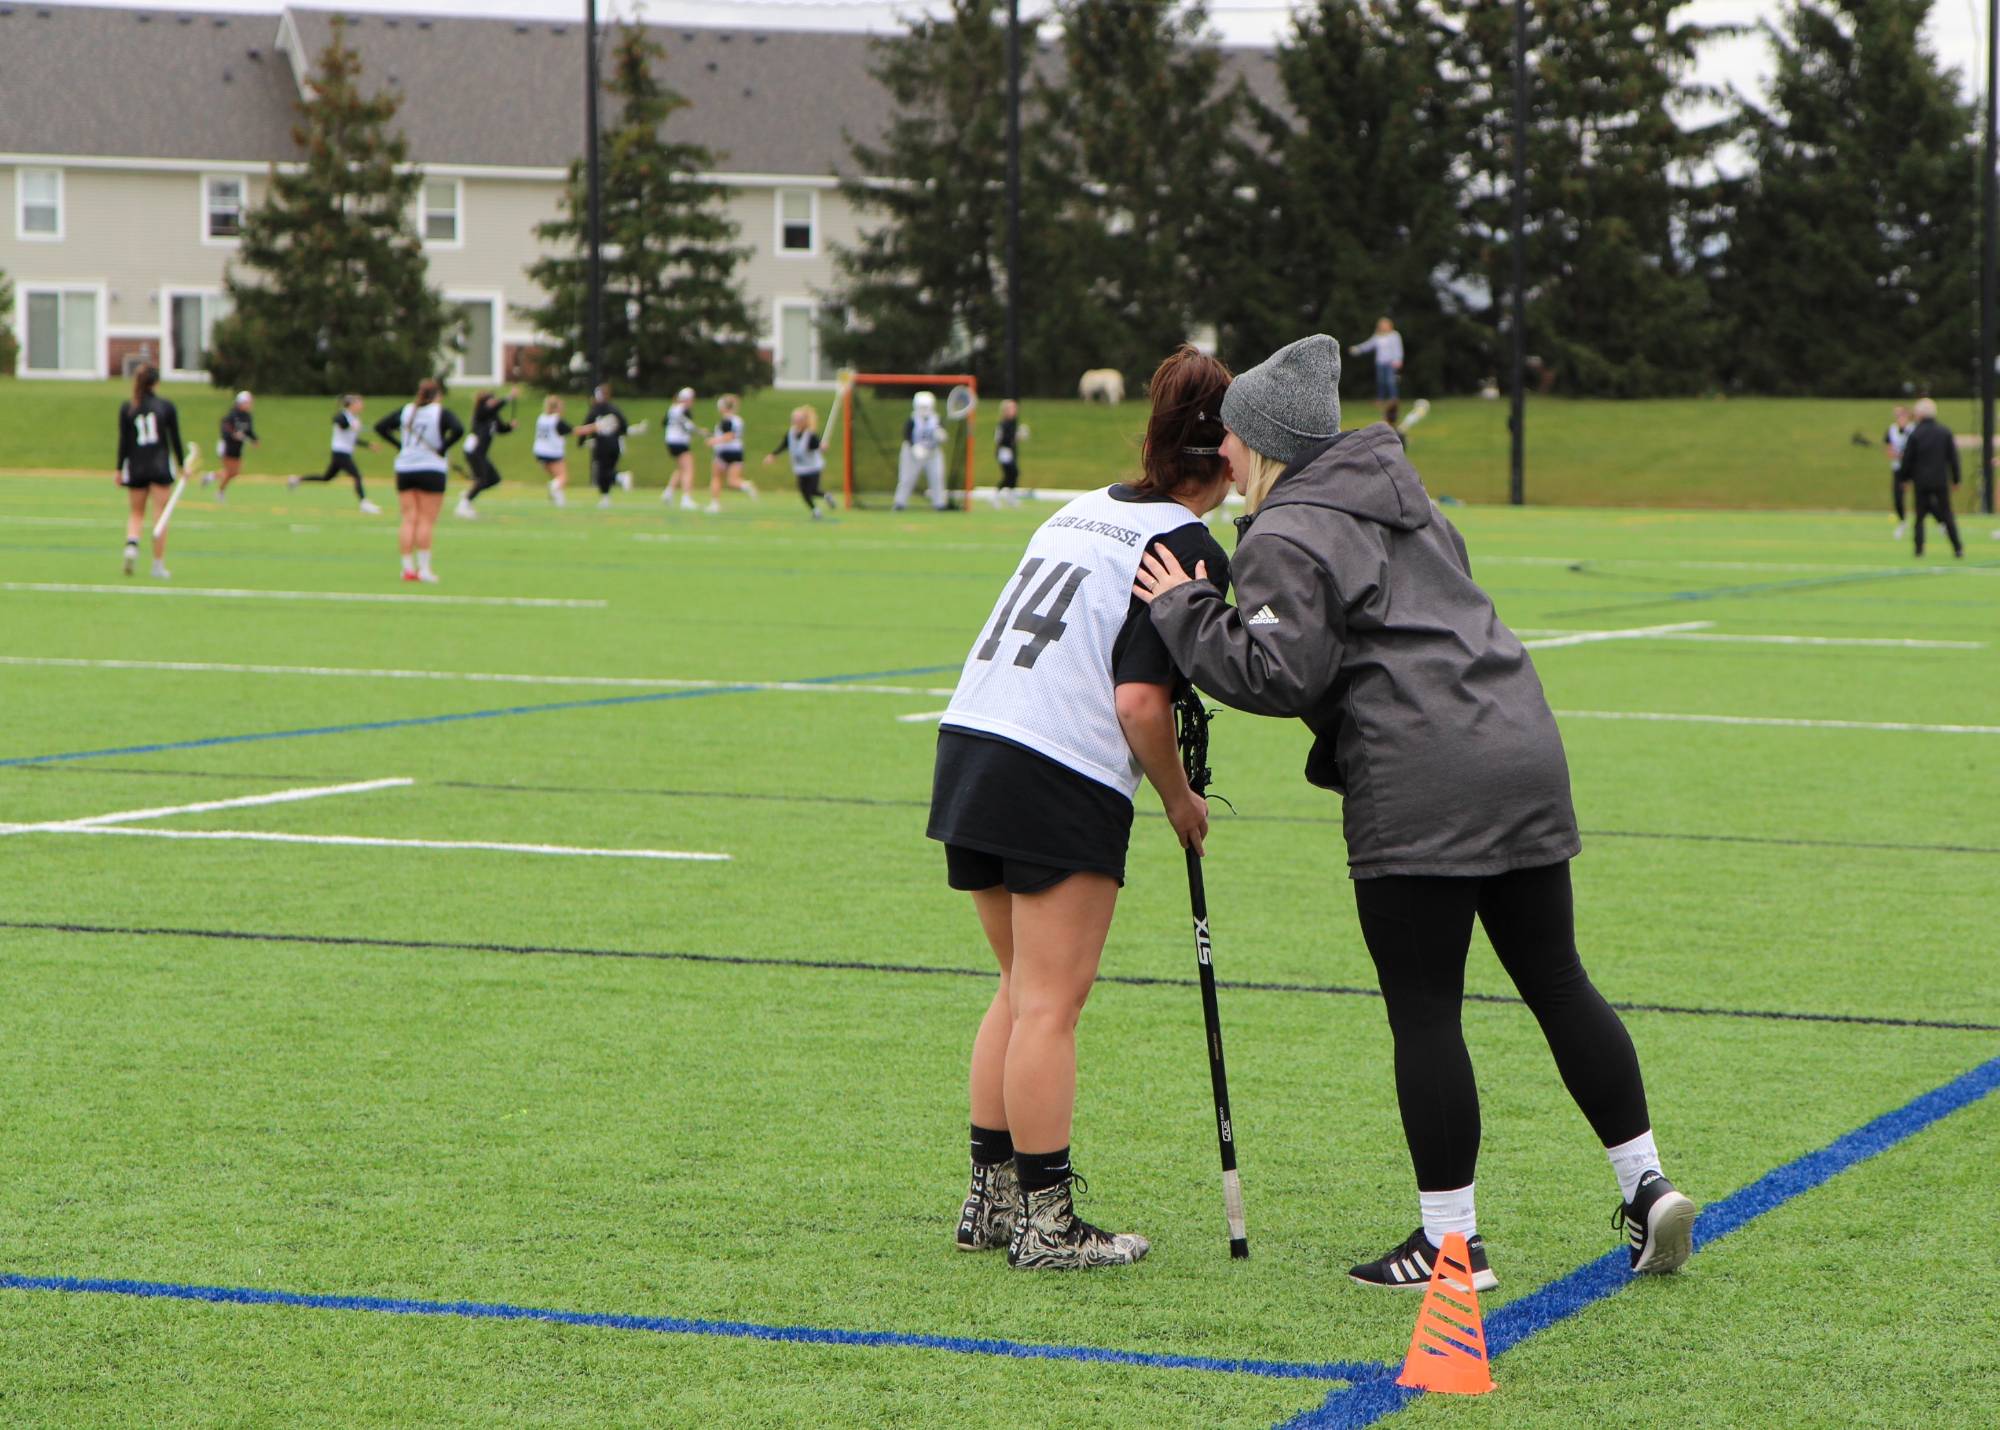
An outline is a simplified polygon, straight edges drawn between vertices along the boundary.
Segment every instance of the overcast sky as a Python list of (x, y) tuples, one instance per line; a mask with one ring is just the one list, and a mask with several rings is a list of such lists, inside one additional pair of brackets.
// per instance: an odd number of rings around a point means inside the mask
[[(893, 30), (900, 16), (922, 8), (921, 0), (890, 4), (890, 0), (601, 0), (601, 14), (637, 11), (650, 21), (747, 27)], [(1983, 91), (1982, 37), (1987, 0), (1936, 0), (1927, 32), (1935, 55), (1958, 75), (1968, 95)], [(581, 2), (565, 4), (549, 0), (339, 0), (340, 7), (351, 11), (428, 12), (483, 16), (499, 14), (573, 18), (581, 14)], [(1234, 44), (1269, 44), (1286, 29), (1293, 5), (1281, 0), (1209, 0), (1209, 9), (1221, 37)], [(1698, 75), (1705, 81), (1758, 93), (1769, 70), (1765, 47), (1755, 36), (1714, 44)], [(1701, 22), (1751, 26), (1782, 9), (1770, 0), (1689, 0), (1687, 17)], [(272, 0), (189, 0), (195, 8), (275, 13), (279, 6)], [(1046, 9), (1045, 0), (1021, 0), (1024, 15)], [(138, 8), (173, 8), (123, 0), (111, 0)]]

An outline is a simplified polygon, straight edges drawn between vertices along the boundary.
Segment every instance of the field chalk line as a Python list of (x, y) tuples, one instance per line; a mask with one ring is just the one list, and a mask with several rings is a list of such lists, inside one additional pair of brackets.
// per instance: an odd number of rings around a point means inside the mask
[[(694, 689), (681, 689), (468, 711), (272, 731), (253, 732), (132, 746), (114, 747), (0, 759), (0, 769), (126, 755), (138, 755), (268, 741), (430, 726), (470, 721), (651, 703), (757, 691), (752, 684), (728, 684)], [(814, 678), (798, 683), (812, 687), (934, 674), (960, 669), (956, 664), (877, 671)]]
[(413, 785), (414, 780), (405, 776), (320, 787), (283, 790), (271, 793), (173, 806), (147, 808), (75, 819), (23, 824), (0, 824), (0, 835), (56, 831), (72, 832), (105, 826), (220, 810), (271, 805)]
[[(326, 1294), (120, 1279), (0, 1274), (0, 1289), (236, 1305), (539, 1322), (635, 1332), (871, 1348), (915, 1349), (1014, 1359), (1050, 1360), (1341, 1382), (1320, 1407), (1284, 1423), (1299, 1430), (1350, 1430), (1375, 1423), (1419, 1394), (1394, 1384), (1395, 1366), (1381, 1362), (1299, 1362), (1158, 1353), (889, 1331), (865, 1331), (678, 1317), (566, 1311), (497, 1303)], [(1702, 1211), (1694, 1230), (1698, 1251), (2000, 1089), (2000, 1058), (1996, 1058), (1750, 1183)], [(1616, 1293), (1633, 1280), (1621, 1247), (1498, 1309), (1486, 1319), (1487, 1347), (1495, 1357)]]
[(603, 599), (523, 597), (490, 597), (458, 595), (368, 592), (322, 592), (233, 588), (215, 588), (67, 583), (0, 582), (0, 592), (63, 594), (104, 594), (231, 599), (251, 599), (369, 603), (404, 603), (566, 609), (606, 609), (610, 603)]
[[(1976, 1103), (2000, 1088), (2000, 1058), (1994, 1058), (1835, 1140), (1827, 1146), (1786, 1163), (1701, 1211), (1694, 1227), (1695, 1253), (1859, 1164), (1906, 1141), (1945, 1118)], [(1632, 1280), (1627, 1252), (1619, 1248), (1502, 1307), (1484, 1319), (1488, 1352), (1495, 1359), (1517, 1345), (1615, 1294)], [(1396, 1384), (1389, 1376), (1396, 1368), (1384, 1366), (1381, 1378), (1360, 1380), (1329, 1395), (1323, 1406), (1283, 1423), (1285, 1430), (1361, 1430), (1396, 1412), (1421, 1393)]]

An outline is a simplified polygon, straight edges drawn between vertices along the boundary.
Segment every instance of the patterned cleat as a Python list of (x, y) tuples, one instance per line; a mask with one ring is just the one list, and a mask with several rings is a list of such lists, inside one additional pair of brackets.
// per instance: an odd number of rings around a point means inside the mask
[[(1392, 1289), (1424, 1290), (1428, 1286), (1438, 1253), (1419, 1226), (1403, 1244), (1375, 1260), (1352, 1267), (1349, 1273), (1351, 1279), (1362, 1285)], [(1474, 1291), (1490, 1291), (1497, 1287), (1497, 1278), (1491, 1270), (1483, 1237), (1475, 1233), (1467, 1241)]]
[(1022, 1214), (1023, 1196), (1016, 1168), (1011, 1160), (992, 1165), (973, 1164), (970, 1188), (963, 1205), (954, 1243), (959, 1251), (979, 1251), (1001, 1249), (1008, 1246)]
[(1009, 1266), (1026, 1270), (1078, 1270), (1132, 1264), (1142, 1259), (1151, 1248), (1147, 1238), (1133, 1233), (1111, 1233), (1082, 1220), (1074, 1211), (1071, 1185), (1087, 1189), (1081, 1177), (1072, 1176), (1066, 1183), (1025, 1195), (1025, 1213), (1015, 1226), (1008, 1250)]
[(1697, 1207), (1656, 1169), (1644, 1173), (1630, 1203), (1621, 1204), (1613, 1214), (1613, 1227), (1623, 1227), (1629, 1241), (1631, 1270), (1636, 1274), (1664, 1274), (1676, 1271), (1692, 1253), (1692, 1230)]

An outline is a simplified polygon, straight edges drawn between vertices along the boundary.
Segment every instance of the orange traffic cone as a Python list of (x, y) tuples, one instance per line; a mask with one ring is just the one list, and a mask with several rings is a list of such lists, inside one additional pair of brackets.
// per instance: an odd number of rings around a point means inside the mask
[(1496, 1389), (1489, 1372), (1485, 1338), (1464, 1235), (1450, 1232), (1434, 1262), (1431, 1279), (1422, 1304), (1399, 1385), (1430, 1391), (1457, 1394), (1482, 1394)]

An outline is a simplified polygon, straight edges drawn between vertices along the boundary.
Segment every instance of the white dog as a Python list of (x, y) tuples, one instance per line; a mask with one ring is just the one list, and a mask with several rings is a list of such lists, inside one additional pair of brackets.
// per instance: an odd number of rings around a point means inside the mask
[(1126, 392), (1121, 372), (1113, 369), (1091, 369), (1083, 373), (1078, 384), (1078, 396), (1085, 401), (1100, 401), (1108, 405), (1117, 405), (1123, 401)]

